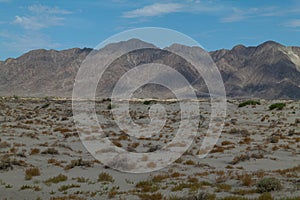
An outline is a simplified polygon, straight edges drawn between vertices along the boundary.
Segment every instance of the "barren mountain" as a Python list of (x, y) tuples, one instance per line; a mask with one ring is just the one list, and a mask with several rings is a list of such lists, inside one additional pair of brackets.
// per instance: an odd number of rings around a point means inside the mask
[[(226, 88), (227, 95), (233, 97), (253, 97), (271, 99), (283, 98), (288, 99), (300, 99), (300, 47), (286, 47), (275, 42), (270, 41), (262, 44), (256, 47), (246, 47), (242, 45), (236, 46), (230, 50), (221, 49), (210, 53), (210, 54), (220, 71)], [(70, 97), (72, 94), (72, 90), (76, 74), (82, 62), (92, 50), (87, 48), (81, 49), (76, 48), (61, 51), (51, 50), (33, 50), (15, 59), (10, 58), (0, 62), (0, 96), (12, 95), (25, 96), (63, 96)], [(126, 50), (141, 47), (146, 47), (145, 49), (132, 51), (124, 55), (113, 61), (99, 83), (97, 90), (97, 96), (109, 96), (116, 82), (124, 73), (141, 64), (154, 63), (164, 64), (170, 66), (180, 72), (194, 87), (198, 95), (202, 95), (207, 93), (207, 89), (202, 78), (186, 60), (167, 50), (174, 48), (185, 50), (188, 48), (178, 44), (173, 45), (165, 49), (159, 49), (152, 45), (136, 39), (133, 39), (128, 41), (110, 44), (99, 50), (92, 51), (96, 54), (100, 51), (108, 55), (120, 49)], [(172, 96), (168, 89), (154, 85), (147, 85), (137, 92), (137, 96), (146, 95), (156, 93), (155, 97), (168, 97)], [(190, 54), (195, 47), (189, 47)]]

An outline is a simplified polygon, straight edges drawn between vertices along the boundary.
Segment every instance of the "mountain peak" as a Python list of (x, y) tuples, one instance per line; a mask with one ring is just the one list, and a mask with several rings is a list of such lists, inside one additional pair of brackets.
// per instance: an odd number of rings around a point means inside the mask
[(109, 51), (107, 52), (113, 52), (117, 50), (137, 49), (138, 48), (157, 48), (156, 46), (150, 43), (148, 43), (136, 38), (133, 38), (126, 41), (122, 41), (108, 44), (99, 50)]
[(270, 40), (271, 41), (267, 41), (259, 45), (258, 47), (285, 47), (283, 45), (274, 41)]

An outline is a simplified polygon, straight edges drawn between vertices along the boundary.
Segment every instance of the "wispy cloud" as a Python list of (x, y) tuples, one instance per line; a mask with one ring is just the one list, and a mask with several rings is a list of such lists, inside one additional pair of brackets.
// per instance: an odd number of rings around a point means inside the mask
[(10, 2), (10, 0), (0, 0), (0, 3), (6, 3)]
[(14, 24), (18, 24), (22, 26), (23, 28), (31, 30), (36, 30), (49, 27), (52, 26), (58, 26), (63, 25), (64, 18), (53, 16), (45, 16), (42, 18), (41, 18), (37, 16), (32, 16), (28, 17), (22, 16), (16, 16), (14, 21), (13, 22)]
[(62, 16), (64, 15), (73, 13), (72, 12), (67, 10), (61, 9), (57, 7), (51, 7), (40, 5), (33, 5), (28, 7), (30, 14), (26, 16), (15, 16), (15, 20), (11, 23), (16, 24), (21, 26), (25, 29), (32, 30), (37, 30), (50, 27), (53, 26), (59, 26), (64, 25), (64, 20), (66, 19)]
[(300, 27), (300, 19), (295, 19), (293, 20), (292, 20), (286, 23), (285, 26), (288, 27), (297, 28), (295, 27)]
[(252, 7), (254, 8), (249, 8), (245, 9), (241, 8), (231, 8), (230, 10), (231, 14), (228, 15), (221, 18), (221, 22), (228, 23), (242, 21), (246, 19), (258, 17), (272, 17), (282, 15), (284, 11), (279, 9), (275, 7), (262, 7), (258, 8)]
[(58, 7), (52, 7), (41, 5), (31, 5), (33, 6), (29, 6), (28, 10), (35, 13), (41, 13), (46, 14), (44, 13), (51, 14), (71, 14), (72, 12), (68, 10), (62, 9)]
[(22, 34), (16, 34), (9, 32), (5, 31), (1, 31), (3, 32), (0, 32), (0, 37), (4, 38), (5, 40), (0, 44), (2, 45), (6, 48), (11, 51), (15, 51), (21, 53), (31, 50), (41, 48), (46, 48), (50, 49), (53, 48), (57, 48), (61, 46), (59, 43), (56, 43), (52, 41), (51, 40), (48, 36), (35, 32), (28, 33)]
[(123, 13), (123, 17), (128, 18), (148, 17), (158, 16), (170, 13), (179, 12), (183, 7), (183, 5), (182, 4), (174, 3), (168, 3), (164, 4), (160, 3), (156, 3), (151, 5), (150, 5), (131, 11)]

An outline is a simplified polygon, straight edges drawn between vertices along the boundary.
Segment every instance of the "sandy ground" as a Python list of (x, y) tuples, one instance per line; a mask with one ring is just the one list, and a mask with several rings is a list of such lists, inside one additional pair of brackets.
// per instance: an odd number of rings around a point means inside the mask
[[(191, 199), (196, 196), (206, 199), (222, 198), (230, 196), (257, 198), (262, 195), (258, 185), (261, 179), (272, 177), (280, 181), (281, 187), (269, 192), (275, 198), (296, 197), (293, 199), (300, 199), (300, 101), (270, 101), (260, 100), (261, 105), (238, 107), (241, 100), (228, 100), (228, 107), (223, 132), (213, 150), (203, 160), (196, 157), (209, 124), (210, 114), (210, 103), (205, 100), (200, 102), (200, 108), (201, 124), (192, 146), (174, 163), (158, 171), (140, 174), (125, 173), (112, 169), (93, 157), (86, 149), (79, 138), (78, 133), (88, 131), (85, 129), (77, 130), (73, 121), (72, 102), (67, 100), (25, 99), (1, 98), (0, 103), (0, 157), (0, 189), (1, 199), (172, 199)], [(109, 105), (110, 101), (98, 101), (96, 105), (96, 112), (100, 123), (107, 137), (116, 145), (126, 150), (137, 153), (154, 152), (172, 140), (181, 122), (179, 102), (167, 102), (163, 103), (168, 115), (167, 123), (162, 130), (148, 139), (129, 136), (119, 129), (114, 122)], [(153, 103), (146, 105), (142, 102), (131, 103), (131, 116), (136, 123), (144, 124), (149, 123), (148, 110)], [(269, 110), (269, 105), (277, 102), (285, 102), (287, 106), (280, 110)]]

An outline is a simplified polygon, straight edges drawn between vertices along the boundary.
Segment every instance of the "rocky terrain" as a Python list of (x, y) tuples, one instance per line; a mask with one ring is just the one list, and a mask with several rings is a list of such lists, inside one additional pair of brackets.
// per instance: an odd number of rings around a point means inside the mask
[[(114, 170), (92, 157), (86, 149), (77, 135), (81, 133), (98, 127), (88, 127), (77, 130), (73, 122), (71, 100), (40, 98), (28, 99), (16, 98), (2, 98), (0, 102), (0, 122), (1, 130), (0, 153), (0, 189), (1, 199), (138, 199), (146, 200), (203, 199), (281, 199), (295, 200), (300, 198), (300, 117), (300, 107), (299, 101), (269, 101), (265, 100), (245, 102), (234, 100), (228, 100), (228, 110), (223, 132), (218, 142), (210, 153), (203, 159), (197, 158), (202, 140), (206, 133), (208, 126), (210, 114), (210, 102), (204, 99), (199, 100), (202, 120), (192, 146), (175, 162), (165, 168), (155, 172), (139, 174), (124, 173)], [(131, 102), (131, 116), (138, 123), (147, 123), (148, 117), (148, 108), (156, 104), (162, 104), (165, 108), (168, 115), (168, 119), (162, 131), (149, 138), (135, 138), (126, 134), (117, 127), (111, 113), (113, 107), (108, 100), (96, 101), (96, 111), (100, 124), (113, 144), (131, 152), (154, 152), (173, 139), (180, 122), (180, 109), (176, 101), (144, 101)], [(156, 164), (149, 162), (150, 169)], [(146, 156), (143, 160), (148, 161)]]
[[(215, 51), (209, 53), (219, 69), (221, 73), (226, 89), (227, 95), (231, 97), (252, 97), (268, 99), (300, 99), (300, 47), (287, 47), (272, 41), (268, 41), (256, 47), (246, 47), (242, 45), (238, 45), (229, 50), (224, 49)], [(31, 51), (15, 59), (11, 58), (0, 62), (0, 96), (60, 96), (71, 97), (75, 77), (81, 63), (92, 50), (87, 48), (83, 49), (76, 48), (61, 51), (51, 50), (37, 50)], [(108, 96), (115, 83), (122, 74), (140, 64), (151, 63), (158, 63), (165, 64), (174, 68), (184, 75), (195, 88), (196, 92), (199, 96), (207, 95), (207, 89), (200, 75), (196, 73), (192, 66), (183, 59), (169, 52), (168, 48), (179, 48), (183, 45), (173, 45), (161, 51), (151, 44), (146, 43), (136, 39), (132, 39), (128, 41), (108, 45), (99, 51), (108, 52), (113, 52), (117, 49), (125, 49), (129, 47), (146, 47), (152, 49), (145, 49), (131, 52), (114, 61), (100, 83), (102, 90), (98, 89), (98, 96)], [(152, 90), (158, 91), (162, 91), (159, 97), (164, 98), (169, 97), (163, 88), (156, 87)]]

